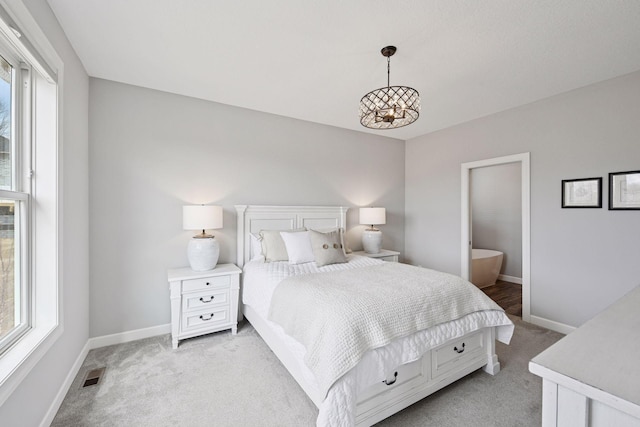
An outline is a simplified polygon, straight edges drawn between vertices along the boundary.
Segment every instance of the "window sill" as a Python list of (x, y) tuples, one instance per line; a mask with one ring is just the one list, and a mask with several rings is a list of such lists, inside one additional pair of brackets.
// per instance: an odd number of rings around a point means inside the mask
[(58, 339), (62, 335), (63, 329), (61, 325), (51, 324), (34, 328), (23, 337), (10, 349), (0, 357), (0, 406), (2, 406), (7, 399)]

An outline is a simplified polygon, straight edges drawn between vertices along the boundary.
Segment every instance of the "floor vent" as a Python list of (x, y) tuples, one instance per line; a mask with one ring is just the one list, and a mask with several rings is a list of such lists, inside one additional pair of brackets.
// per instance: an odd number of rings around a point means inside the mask
[(86, 387), (99, 384), (100, 381), (104, 373), (106, 368), (104, 367), (103, 367), (91, 370), (86, 374), (82, 387)]

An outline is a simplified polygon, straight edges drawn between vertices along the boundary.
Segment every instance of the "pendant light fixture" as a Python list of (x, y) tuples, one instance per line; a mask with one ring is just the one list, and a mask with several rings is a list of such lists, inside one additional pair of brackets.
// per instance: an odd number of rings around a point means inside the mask
[(419, 92), (415, 89), (405, 86), (390, 86), (390, 58), (397, 50), (395, 46), (386, 46), (381, 51), (382, 55), (387, 58), (387, 86), (367, 93), (360, 101), (360, 123), (367, 128), (378, 129), (392, 129), (402, 127), (412, 123), (418, 119), (420, 110), (420, 103)]

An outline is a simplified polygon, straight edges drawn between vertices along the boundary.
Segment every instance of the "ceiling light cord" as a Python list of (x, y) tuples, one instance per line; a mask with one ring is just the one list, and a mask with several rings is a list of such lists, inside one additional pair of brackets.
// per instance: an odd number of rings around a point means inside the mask
[(387, 85), (387, 89), (391, 88), (390, 87), (390, 56), (388, 56), (387, 59), (388, 65), (387, 70), (388, 78)]

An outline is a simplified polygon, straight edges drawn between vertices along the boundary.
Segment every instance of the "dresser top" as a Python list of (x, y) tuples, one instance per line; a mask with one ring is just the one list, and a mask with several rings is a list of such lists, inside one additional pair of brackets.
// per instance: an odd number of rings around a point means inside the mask
[(239, 274), (243, 271), (234, 264), (218, 264), (214, 269), (206, 271), (196, 271), (192, 270), (188, 267), (168, 270), (168, 281), (170, 282), (179, 280), (203, 278), (234, 274)]
[[(640, 357), (640, 286), (632, 291), (577, 329), (531, 360), (531, 364), (542, 366), (565, 376), (633, 403), (640, 406)], [(534, 365), (531, 372), (537, 373)]]

